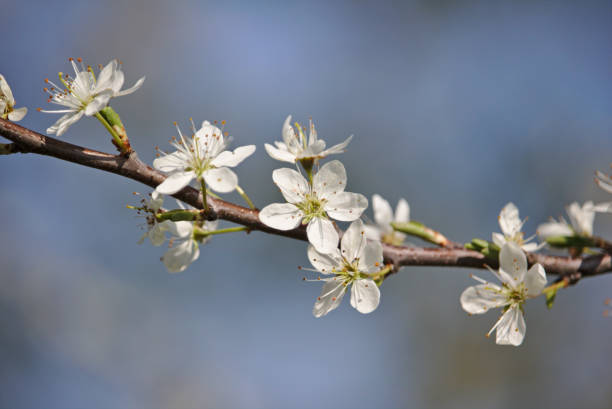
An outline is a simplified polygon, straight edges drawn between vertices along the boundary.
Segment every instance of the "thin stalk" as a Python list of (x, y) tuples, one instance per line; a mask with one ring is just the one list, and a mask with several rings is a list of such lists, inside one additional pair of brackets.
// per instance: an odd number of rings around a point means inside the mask
[(205, 211), (208, 211), (209, 209), (207, 201), (207, 192), (204, 178), (200, 176), (199, 180), (201, 185), (201, 189), (203, 206)]
[(95, 115), (95, 116), (104, 126), (110, 134), (122, 153), (126, 150), (126, 149), (125, 145), (120, 137), (117, 133), (113, 128), (99, 112), (98, 111)]
[(240, 194), (249, 206), (251, 209), (255, 209), (255, 206), (243, 189), (239, 186), (237, 184), (236, 189), (236, 191)]

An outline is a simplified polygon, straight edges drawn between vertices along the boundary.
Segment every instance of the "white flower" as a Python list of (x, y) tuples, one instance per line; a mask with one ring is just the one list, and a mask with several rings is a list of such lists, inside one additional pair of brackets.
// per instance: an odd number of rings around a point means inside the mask
[(527, 299), (539, 296), (546, 285), (546, 277), (544, 268), (539, 264), (534, 264), (528, 271), (526, 256), (518, 245), (510, 241), (503, 245), (500, 252), (499, 259), (500, 266), (499, 271), (490, 270), (501, 282), (502, 286), (494, 284), (473, 276), (481, 284), (467, 288), (461, 295), (460, 300), (463, 309), (470, 314), (482, 314), (492, 308), (504, 307), (503, 313), (487, 335), (496, 330), (496, 344), (518, 346), (522, 343), (526, 330), (526, 326), (523, 314), (522, 305)]
[(66, 107), (66, 109), (56, 110), (45, 110), (39, 109), (40, 112), (65, 114), (46, 130), (50, 134), (62, 135), (70, 126), (78, 121), (83, 115), (92, 116), (107, 106), (108, 102), (112, 98), (130, 94), (142, 86), (145, 77), (140, 78), (131, 88), (121, 91), (124, 81), (124, 75), (121, 69), (121, 64), (116, 60), (112, 60), (101, 70), (96, 78), (90, 66), (85, 67), (79, 57), (79, 67), (73, 58), (69, 58), (75, 72), (75, 78), (60, 73), (59, 78), (65, 89), (46, 79), (45, 81), (53, 87), (44, 89), (50, 96), (48, 102)]
[(596, 176), (595, 181), (598, 186), (602, 189), (609, 193), (612, 193), (612, 179), (610, 176), (599, 171), (596, 171)]
[(154, 160), (153, 165), (157, 169), (170, 174), (156, 189), (160, 193), (171, 195), (179, 191), (189, 184), (194, 179), (203, 179), (210, 188), (221, 193), (231, 192), (239, 184), (236, 174), (227, 167), (235, 167), (255, 151), (255, 145), (242, 146), (232, 152), (225, 150), (228, 142), (224, 137), (220, 129), (204, 120), (201, 128), (196, 131), (193, 125), (194, 135), (190, 138), (185, 138), (177, 125), (180, 141), (171, 143), (178, 150)]
[(537, 230), (537, 234), (544, 239), (555, 236), (572, 236), (576, 235), (590, 237), (593, 232), (594, 217), (596, 212), (612, 212), (612, 202), (601, 203), (596, 205), (591, 201), (587, 201), (581, 207), (576, 201), (565, 207), (570, 220), (571, 226), (562, 218), (558, 222), (553, 219), (551, 222), (541, 224)]
[(381, 240), (382, 242), (397, 245), (401, 245), (406, 237), (404, 233), (395, 231), (391, 226), (391, 222), (395, 222), (406, 223), (410, 221), (410, 209), (409, 205), (405, 199), (400, 199), (396, 208), (394, 217), (390, 203), (377, 194), (373, 194), (372, 203), (376, 225), (370, 224), (365, 224), (366, 233), (367, 237), (372, 240)]
[(155, 216), (161, 208), (164, 199), (162, 195), (153, 190), (150, 200), (144, 202), (142, 209), (147, 213), (146, 217), (147, 223), (147, 230), (140, 239), (138, 243), (141, 244), (148, 237), (152, 245), (159, 246), (165, 241), (165, 232), (169, 230), (173, 222), (166, 220), (160, 223)]
[(312, 187), (301, 174), (294, 170), (287, 168), (276, 169), (273, 173), (273, 179), (288, 203), (274, 203), (267, 206), (260, 212), (259, 217), (263, 223), (273, 228), (281, 230), (292, 230), (301, 224), (307, 224), (307, 234), (309, 242), (320, 252), (326, 253), (334, 251), (338, 247), (339, 236), (330, 218), (342, 221), (353, 221), (359, 218), (368, 205), (368, 201), (363, 195), (344, 191), (347, 179), (345, 169), (341, 162), (336, 160), (327, 163), (314, 175)]
[(516, 242), (525, 252), (533, 252), (538, 250), (546, 244), (544, 243), (539, 244), (535, 243), (528, 243), (536, 236), (532, 236), (526, 239), (523, 239), (523, 234), (521, 231), (523, 225), (526, 220), (521, 221), (519, 217), (519, 210), (511, 201), (502, 209), (498, 217), (499, 224), (503, 234), (497, 233), (492, 233), (492, 241), (501, 248), (507, 241)]
[(193, 222), (187, 221), (179, 221), (170, 223), (168, 231), (174, 236), (170, 241), (170, 247), (161, 259), (170, 273), (176, 273), (184, 271), (187, 267), (199, 257), (199, 245), (207, 243), (211, 239), (211, 235), (199, 240), (196, 239), (196, 232), (200, 233), (208, 231), (216, 230), (219, 221), (206, 221), (203, 226), (199, 227)]
[(22, 107), (14, 110), (15, 101), (11, 89), (2, 74), (0, 74), (0, 118), (4, 119), (8, 119), (11, 121), (19, 121), (25, 116), (27, 112), (27, 107)]
[(276, 148), (269, 144), (265, 144), (265, 148), (268, 154), (273, 158), (280, 161), (294, 163), (301, 160), (313, 159), (320, 159), (332, 154), (342, 153), (352, 138), (351, 135), (343, 142), (325, 150), (326, 142), (318, 137), (313, 123), (310, 119), (310, 130), (308, 139), (307, 139), (301, 126), (296, 123), (297, 133), (290, 124), (292, 116), (290, 114), (286, 119), (283, 125), (282, 132), (283, 142), (275, 141)]
[(368, 241), (362, 221), (358, 219), (352, 223), (342, 237), (340, 251), (337, 247), (330, 253), (320, 253), (311, 244), (308, 249), (308, 258), (317, 271), (330, 276), (311, 281), (323, 281), (324, 283), (321, 293), (314, 305), (313, 314), (317, 318), (325, 315), (339, 306), (348, 286), (352, 284), (351, 293), (351, 305), (361, 313), (366, 314), (372, 312), (378, 307), (380, 300), (380, 291), (376, 283), (372, 280), (371, 275), (381, 270), (383, 266), (382, 244), (378, 241)]

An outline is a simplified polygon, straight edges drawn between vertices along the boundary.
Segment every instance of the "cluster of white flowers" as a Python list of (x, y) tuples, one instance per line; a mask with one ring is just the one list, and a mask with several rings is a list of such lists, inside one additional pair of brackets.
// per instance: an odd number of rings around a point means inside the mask
[[(273, 171), (272, 178), (287, 202), (268, 204), (259, 213), (259, 221), (272, 228), (285, 231), (304, 226), (308, 240), (307, 256), (319, 277), (314, 280), (325, 283), (314, 305), (313, 316), (321, 317), (336, 309), (350, 286), (350, 305), (363, 314), (372, 313), (380, 303), (380, 285), (392, 268), (383, 262), (383, 245), (403, 245), (407, 233), (423, 238), (418, 232), (401, 228), (396, 224), (411, 225), (432, 231), (419, 223), (410, 221), (410, 205), (401, 198), (394, 213), (390, 203), (375, 193), (372, 198), (375, 223), (365, 224), (360, 220), (369, 203), (364, 195), (346, 191), (347, 175), (344, 165), (338, 159), (319, 165), (328, 155), (343, 153), (352, 138), (326, 149), (326, 142), (319, 138), (313, 122), (309, 120), (309, 136), (299, 123), (292, 127), (290, 114), (282, 125), (282, 140), (264, 146), (273, 159), (294, 164), (297, 169), (281, 168)], [(243, 226), (218, 230), (218, 221), (206, 221), (208, 187), (217, 193), (239, 192), (253, 209), (253, 204), (238, 184), (238, 176), (231, 170), (255, 152), (255, 145), (241, 146), (232, 151), (227, 150), (230, 140), (216, 125), (204, 120), (198, 130), (192, 120), (192, 134), (186, 137), (177, 125), (178, 138), (172, 138), (171, 145), (177, 150), (171, 153), (160, 152), (152, 165), (168, 175), (139, 207), (130, 206), (146, 217), (147, 229), (140, 242), (148, 238), (154, 246), (160, 246), (168, 240), (168, 249), (161, 259), (170, 273), (182, 272), (199, 257), (199, 247), (209, 241), (212, 235), (247, 230)], [(588, 201), (581, 206), (575, 202), (566, 207), (570, 222), (553, 220), (538, 227), (537, 234), (543, 241), (539, 244), (532, 241), (535, 236), (524, 238), (518, 208), (512, 203), (505, 204), (498, 217), (501, 233), (492, 233), (492, 243), (477, 239), (478, 249), (494, 250), (493, 254), (499, 251), (499, 269), (491, 271), (502, 284), (495, 284), (473, 276), (480, 284), (467, 288), (460, 296), (461, 307), (470, 314), (481, 314), (492, 308), (503, 308), (502, 314), (487, 335), (495, 330), (497, 344), (519, 346), (523, 341), (526, 329), (523, 306), (526, 300), (557, 289), (545, 288), (547, 281), (544, 268), (536, 263), (529, 268), (525, 252), (536, 252), (548, 242), (553, 246), (564, 241), (548, 241), (555, 237), (570, 238), (564, 246), (597, 246), (597, 240), (592, 240), (595, 212), (612, 213), (612, 202), (598, 204)], [(132, 93), (143, 85), (144, 76), (130, 88), (122, 91), (124, 76), (118, 60), (111, 60), (97, 75), (79, 59), (70, 59), (75, 77), (58, 73), (63, 88), (47, 80), (49, 102), (66, 108), (54, 111), (38, 110), (64, 115), (46, 132), (61, 135), (83, 116), (97, 116), (111, 132), (114, 111), (108, 106), (110, 99)], [(162, 209), (164, 195), (174, 195), (196, 180), (204, 200), (204, 210), (188, 208), (178, 201), (179, 210)], [(27, 108), (16, 108), (12, 92), (4, 77), (0, 74), (0, 118), (18, 121), (26, 115)], [(612, 192), (612, 177), (597, 171), (595, 182), (604, 190)], [(351, 222), (344, 234), (336, 222)], [(448, 245), (444, 242), (428, 240), (442, 246)]]

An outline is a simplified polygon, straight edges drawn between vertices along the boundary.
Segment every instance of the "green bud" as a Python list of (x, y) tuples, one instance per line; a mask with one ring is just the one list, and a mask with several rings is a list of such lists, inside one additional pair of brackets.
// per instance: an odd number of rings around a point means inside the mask
[(592, 247), (596, 247), (596, 245), (590, 237), (580, 236), (553, 236), (546, 238), (546, 242), (553, 247), (562, 248), (574, 247), (577, 248)]

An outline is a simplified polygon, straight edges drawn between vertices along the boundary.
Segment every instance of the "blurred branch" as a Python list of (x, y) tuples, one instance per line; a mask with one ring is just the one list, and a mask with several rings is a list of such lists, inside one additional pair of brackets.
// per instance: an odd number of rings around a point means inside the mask
[[(48, 137), (8, 121), (0, 119), (0, 134), (14, 143), (15, 151), (44, 155), (113, 173), (132, 179), (154, 188), (166, 178), (163, 174), (142, 162), (134, 151), (128, 156), (114, 155), (96, 151)], [(402, 266), (430, 266), (484, 268), (488, 265), (493, 268), (498, 268), (497, 260), (488, 258), (479, 252), (460, 248), (432, 248), (397, 246), (383, 244), (385, 262), (393, 264), (396, 271)], [(528, 264), (540, 263), (548, 273), (562, 276), (574, 283), (583, 277), (598, 275), (612, 271), (612, 260), (609, 254), (575, 258), (528, 253)], [(259, 221), (257, 209), (251, 209), (208, 196), (207, 202), (211, 208), (205, 213), (210, 220), (218, 218), (246, 226), (251, 230), (256, 230), (287, 237), (307, 241), (306, 230), (302, 227), (288, 231), (281, 231), (268, 227)], [(199, 191), (189, 186), (172, 196), (199, 209), (203, 208), (202, 197)]]

